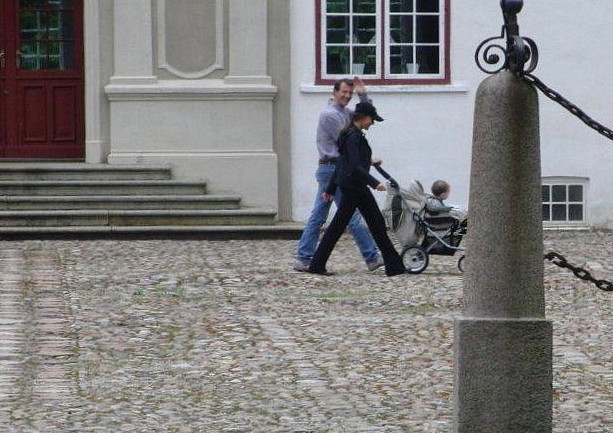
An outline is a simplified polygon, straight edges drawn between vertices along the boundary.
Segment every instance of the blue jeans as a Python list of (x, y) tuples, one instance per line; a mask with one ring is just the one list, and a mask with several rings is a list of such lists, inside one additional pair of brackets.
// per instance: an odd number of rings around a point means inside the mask
[[(324, 201), (321, 196), (327, 187), (335, 168), (335, 164), (319, 164), (315, 176), (318, 183), (318, 189), (313, 209), (304, 229), (297, 248), (297, 258), (301, 260), (310, 261), (316, 249), (319, 236), (322, 227), (326, 222), (331, 206), (331, 202)], [(357, 210), (351, 218), (348, 224), (348, 227), (365, 261), (370, 261), (378, 258), (378, 253), (374, 242), (366, 226), (361, 223), (361, 215)], [(339, 187), (333, 199), (338, 208), (341, 196)]]

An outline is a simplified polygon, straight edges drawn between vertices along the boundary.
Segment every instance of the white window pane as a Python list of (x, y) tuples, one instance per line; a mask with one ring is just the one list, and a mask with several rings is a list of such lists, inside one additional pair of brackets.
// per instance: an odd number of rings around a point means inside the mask
[(555, 202), (566, 202), (567, 200), (566, 189), (566, 185), (553, 185), (552, 188), (552, 201)]
[(376, 16), (358, 16), (354, 18), (354, 35), (352, 39), (354, 43), (365, 44), (376, 44)]
[(390, 50), (390, 72), (393, 74), (406, 74), (417, 73), (414, 66), (413, 47), (411, 46), (393, 46)]
[(327, 44), (345, 43), (349, 43), (350, 39), (350, 35), (349, 16), (333, 16), (327, 18), (326, 22), (327, 34)]
[(416, 37), (418, 43), (439, 43), (439, 16), (429, 16), (416, 16)]
[(350, 69), (349, 54), (349, 47), (327, 47), (326, 65), (328, 74), (341, 74), (345, 75), (349, 74)]
[(371, 47), (354, 47), (354, 65), (353, 70), (355, 74), (360, 75), (364, 74), (367, 75), (371, 75), (376, 73), (376, 47), (375, 46)]
[(571, 221), (582, 221), (583, 219), (583, 205), (575, 204), (570, 204), (568, 208), (568, 220)]
[(542, 201), (545, 202), (549, 202), (550, 200), (550, 186), (548, 185), (543, 185), (542, 188)]
[(418, 46), (416, 49), (417, 64), (419, 65), (419, 74), (437, 74), (440, 72), (439, 53), (439, 46)]
[(555, 204), (553, 205), (552, 206), (552, 220), (555, 221), (565, 221), (567, 220), (566, 211), (567, 206), (564, 204)]
[(416, 0), (417, 12), (430, 12), (435, 13), (439, 12), (439, 5), (440, 1), (438, 0)]
[(551, 219), (551, 213), (550, 206), (548, 205), (543, 205), (542, 208), (542, 220), (545, 221), (550, 221)]
[(327, 0), (327, 13), (348, 13), (349, 11), (349, 0)]
[(390, 0), (390, 10), (392, 13), (397, 12), (412, 12), (414, 11), (413, 6), (413, 0)]
[(568, 187), (569, 201), (572, 202), (582, 202), (583, 200), (583, 186), (581, 185), (569, 185)]
[(390, 18), (390, 30), (391, 44), (398, 43), (413, 43), (413, 15), (395, 15)]
[(376, 11), (376, 0), (353, 0), (353, 12), (356, 13), (375, 13)]

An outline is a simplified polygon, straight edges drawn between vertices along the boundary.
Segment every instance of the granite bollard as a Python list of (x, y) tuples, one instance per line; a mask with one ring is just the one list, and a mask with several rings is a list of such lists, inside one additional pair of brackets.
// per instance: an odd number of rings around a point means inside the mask
[(455, 377), (454, 402), (454, 432), (459, 433), (547, 433), (552, 432), (552, 325), (545, 317), (543, 270), (543, 239), (541, 215), (541, 181), (538, 101), (536, 89), (508, 71), (502, 71), (485, 79), (478, 89), (475, 107), (467, 245), (467, 262), (464, 286), (462, 316), (455, 321), (454, 349)]

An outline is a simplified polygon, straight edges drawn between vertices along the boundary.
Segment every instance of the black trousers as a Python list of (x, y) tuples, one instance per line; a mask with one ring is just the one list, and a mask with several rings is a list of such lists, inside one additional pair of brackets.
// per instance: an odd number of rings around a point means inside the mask
[(310, 265), (310, 270), (314, 272), (324, 272), (329, 258), (335, 245), (345, 230), (355, 210), (359, 209), (383, 258), (385, 265), (385, 271), (388, 276), (400, 274), (405, 272), (405, 268), (400, 257), (388, 236), (383, 216), (372, 194), (369, 190), (361, 192), (341, 187), (342, 196), (338, 209), (315, 252)]

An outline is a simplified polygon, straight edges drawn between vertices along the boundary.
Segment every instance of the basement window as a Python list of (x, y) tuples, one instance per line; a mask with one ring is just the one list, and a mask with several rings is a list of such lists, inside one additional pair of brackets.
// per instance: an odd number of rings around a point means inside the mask
[(587, 179), (579, 178), (553, 178), (543, 180), (542, 187), (542, 219), (545, 226), (557, 226), (561, 225), (568, 226), (584, 226), (587, 224), (586, 211), (586, 199)]

